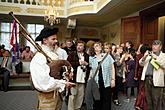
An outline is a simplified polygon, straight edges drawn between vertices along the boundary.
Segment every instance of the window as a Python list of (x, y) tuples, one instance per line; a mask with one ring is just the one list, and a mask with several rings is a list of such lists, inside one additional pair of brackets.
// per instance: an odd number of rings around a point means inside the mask
[[(39, 35), (40, 31), (44, 28), (44, 25), (34, 24), (27, 24), (27, 30), (35, 41), (35, 38)], [(30, 47), (33, 52), (35, 49), (33, 45), (28, 41), (27, 41), (26, 45), (29, 46), (30, 46)]]
[[(0, 25), (1, 26), (0, 29), (0, 44), (4, 44), (5, 45), (5, 49), (11, 50), (9, 49), (11, 49), (10, 42), (12, 34), (12, 23), (6, 23), (2, 22)], [(17, 37), (18, 43), (19, 41), (19, 37)], [(18, 28), (18, 23), (17, 26)]]

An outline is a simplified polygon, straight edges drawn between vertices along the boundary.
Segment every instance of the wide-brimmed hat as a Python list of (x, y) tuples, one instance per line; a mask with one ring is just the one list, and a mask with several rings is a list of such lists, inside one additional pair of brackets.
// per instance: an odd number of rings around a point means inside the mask
[(54, 28), (46, 27), (43, 29), (42, 29), (39, 35), (39, 36), (36, 37), (35, 41), (42, 41), (44, 37), (45, 38), (49, 38), (47, 37), (57, 34), (58, 30), (58, 28)]

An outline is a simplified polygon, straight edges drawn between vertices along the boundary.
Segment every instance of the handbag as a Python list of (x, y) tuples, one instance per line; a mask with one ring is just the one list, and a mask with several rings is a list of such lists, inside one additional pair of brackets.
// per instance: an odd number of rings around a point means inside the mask
[[(94, 85), (94, 82), (96, 83), (94, 79), (95, 79), (95, 77), (101, 66), (101, 65), (105, 59), (108, 56), (108, 53), (104, 57), (98, 65), (96, 69), (96, 70), (92, 78), (88, 80), (91, 80), (92, 79), (92, 81)], [(93, 81), (94, 81), (94, 82)], [(88, 84), (88, 83), (87, 83)]]

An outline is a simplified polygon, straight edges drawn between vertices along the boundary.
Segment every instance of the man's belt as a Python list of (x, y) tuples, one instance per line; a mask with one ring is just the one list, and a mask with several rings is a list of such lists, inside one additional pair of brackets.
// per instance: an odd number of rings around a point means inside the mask
[(151, 79), (153, 79), (153, 76), (151, 75), (147, 75), (144, 77)]

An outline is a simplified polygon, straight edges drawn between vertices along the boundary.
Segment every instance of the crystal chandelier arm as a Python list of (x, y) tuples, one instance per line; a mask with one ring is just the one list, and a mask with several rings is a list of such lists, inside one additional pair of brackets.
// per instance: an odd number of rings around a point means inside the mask
[(60, 6), (61, 2), (61, 0), (48, 0), (49, 5), (50, 4), (49, 8), (45, 11), (45, 17), (44, 17), (46, 22), (48, 22), (52, 27), (53, 24), (57, 24), (60, 23), (60, 19), (58, 18), (59, 14), (57, 6)]
[(50, 5), (51, 7), (51, 0), (46, 0), (47, 2), (48, 7)]
[(52, 7), (54, 8), (56, 0), (52, 0)]

